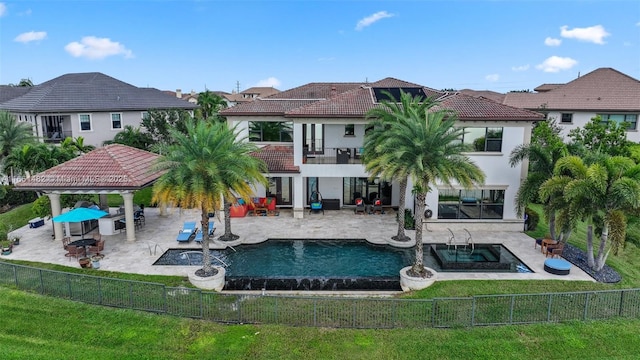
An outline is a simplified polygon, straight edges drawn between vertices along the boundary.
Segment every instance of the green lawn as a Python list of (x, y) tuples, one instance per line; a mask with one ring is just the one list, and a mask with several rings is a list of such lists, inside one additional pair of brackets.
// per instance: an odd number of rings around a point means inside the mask
[(81, 358), (102, 359), (307, 359), (495, 359), (631, 359), (637, 357), (637, 330), (640, 326), (640, 320), (619, 320), (579, 323), (446, 329), (357, 330), (256, 325), (224, 325), (198, 320), (184, 319), (125, 310), (104, 308), (0, 288), (0, 359), (77, 359)]

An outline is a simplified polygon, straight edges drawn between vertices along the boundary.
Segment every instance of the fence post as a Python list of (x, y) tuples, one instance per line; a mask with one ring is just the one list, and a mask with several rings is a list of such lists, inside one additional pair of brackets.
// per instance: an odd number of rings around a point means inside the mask
[(279, 318), (278, 313), (278, 297), (275, 298), (274, 309), (274, 320), (277, 325), (279, 323), (278, 318)]
[(41, 286), (41, 294), (43, 294), (45, 293), (44, 289), (43, 272), (41, 268), (39, 271), (40, 282)]
[(437, 301), (434, 297), (434, 299), (432, 299), (432, 310), (431, 323), (431, 327), (433, 328), (435, 327), (436, 309), (437, 305)]
[(72, 275), (70, 274), (68, 274), (67, 277), (67, 286), (69, 294), (69, 298), (72, 299), (73, 297), (73, 293), (71, 283), (71, 279), (70, 279)]
[(13, 270), (14, 280), (15, 283), (17, 288), (19, 288), (19, 283), (17, 273), (17, 267), (15, 266), (13, 266)]
[(355, 328), (356, 323), (357, 309), (357, 300), (354, 299), (352, 303), (352, 328)]
[(101, 279), (103, 279), (99, 277), (98, 280), (98, 304), (102, 305), (102, 293), (101, 288), (102, 290), (101, 283)]
[(515, 304), (515, 299), (516, 295), (514, 293), (511, 298), (510, 310), (509, 319), (509, 324), (513, 324), (513, 316)]
[(314, 326), (317, 326), (317, 299), (314, 299), (314, 305), (313, 320)]
[(200, 295), (200, 318), (203, 319), (204, 317), (204, 311), (203, 298), (203, 294), (202, 290), (199, 291)]
[(168, 304), (167, 289), (166, 285), (164, 285), (162, 286), (163, 290), (163, 307), (164, 313), (167, 313), (168, 311)]
[(619, 316), (623, 316), (624, 310), (624, 302), (626, 291), (624, 290), (620, 290), (620, 294), (619, 309)]
[(548, 322), (550, 322), (551, 316), (552, 298), (553, 294), (549, 294), (548, 308), (547, 321)]

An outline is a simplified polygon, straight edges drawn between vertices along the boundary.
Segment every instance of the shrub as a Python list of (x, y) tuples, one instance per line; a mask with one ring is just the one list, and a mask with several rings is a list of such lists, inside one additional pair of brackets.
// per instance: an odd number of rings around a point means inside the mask
[(51, 206), (49, 196), (43, 195), (33, 202), (32, 207), (32, 211), (33, 215), (38, 217), (45, 218), (48, 216), (51, 216)]
[(405, 208), (405, 214), (404, 212), (405, 222), (405, 229), (412, 230), (416, 229), (415, 228), (415, 219), (413, 215), (411, 210)]
[(527, 217), (527, 230), (535, 230), (539, 222), (540, 218), (539, 214), (534, 210), (528, 207), (525, 208), (525, 213)]
[(10, 205), (11, 206), (15, 206), (30, 203), (36, 200), (37, 194), (33, 191), (14, 191), (13, 186), (7, 185), (2, 185), (5, 193), (6, 193), (3, 198), (0, 198), (0, 206)]

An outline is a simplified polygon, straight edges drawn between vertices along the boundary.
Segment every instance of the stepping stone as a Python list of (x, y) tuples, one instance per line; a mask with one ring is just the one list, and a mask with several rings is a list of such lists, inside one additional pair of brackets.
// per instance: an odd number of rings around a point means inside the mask
[(557, 275), (567, 275), (570, 273), (571, 263), (563, 259), (547, 259), (544, 263), (544, 270), (549, 273)]

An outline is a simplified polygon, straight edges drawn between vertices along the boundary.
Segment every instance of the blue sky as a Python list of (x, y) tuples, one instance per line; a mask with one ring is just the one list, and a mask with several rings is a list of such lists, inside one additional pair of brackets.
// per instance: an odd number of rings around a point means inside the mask
[(69, 72), (101, 72), (136, 86), (183, 91), (220, 90), (230, 92), (239, 85), (240, 90), (255, 86), (272, 86), (284, 90), (310, 82), (361, 82), (393, 77), (438, 89), (444, 88), (507, 91), (533, 88), (543, 83), (565, 83), (600, 67), (611, 67), (640, 80), (640, 0), (563, 1), (455, 1), (318, 1), (126, 0), (95, 1), (77, 0), (0, 1), (0, 84), (18, 83), (22, 78), (29, 78), (37, 84)]

